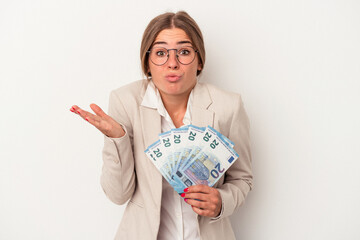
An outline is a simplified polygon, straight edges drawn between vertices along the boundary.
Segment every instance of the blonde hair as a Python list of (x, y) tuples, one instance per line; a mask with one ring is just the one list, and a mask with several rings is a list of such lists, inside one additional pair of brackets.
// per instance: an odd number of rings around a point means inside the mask
[(148, 78), (152, 75), (149, 71), (149, 61), (147, 52), (149, 51), (156, 38), (161, 31), (165, 29), (179, 28), (183, 30), (187, 34), (191, 41), (194, 47), (198, 52), (199, 63), (202, 69), (197, 71), (197, 77), (201, 72), (205, 63), (205, 50), (203, 38), (201, 31), (199, 27), (195, 21), (184, 11), (180, 11), (176, 13), (169, 12), (162, 14), (152, 19), (146, 28), (143, 34), (140, 51), (140, 54), (142, 70), (146, 77)]

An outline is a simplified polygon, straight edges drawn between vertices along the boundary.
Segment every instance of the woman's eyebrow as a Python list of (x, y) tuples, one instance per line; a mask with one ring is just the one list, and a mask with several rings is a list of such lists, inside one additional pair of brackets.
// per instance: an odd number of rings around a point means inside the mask
[(159, 44), (166, 44), (168, 43), (161, 41), (157, 41), (159, 42), (155, 42), (154, 41), (153, 46)]
[[(182, 44), (186, 44), (187, 43), (192, 44), (192, 42), (188, 40), (183, 40), (185, 41), (181, 41), (177, 42), (177, 45)], [(158, 42), (154, 42), (153, 45), (154, 47), (154, 45), (163, 44), (169, 44), (167, 42), (163, 41), (156, 41)]]
[(179, 44), (184, 44), (188, 43), (192, 44), (192, 42), (187, 40), (183, 41), (180, 41), (176, 43)]

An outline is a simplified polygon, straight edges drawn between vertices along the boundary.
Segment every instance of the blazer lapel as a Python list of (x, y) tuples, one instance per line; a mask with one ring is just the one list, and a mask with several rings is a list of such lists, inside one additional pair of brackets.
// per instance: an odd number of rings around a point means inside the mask
[(198, 82), (194, 88), (193, 92), (194, 96), (192, 107), (192, 111), (191, 115), (192, 119), (192, 124), (196, 126), (203, 127), (205, 127), (209, 125), (214, 128), (214, 112), (208, 109), (211, 104), (212, 104), (212, 100), (209, 92), (207, 87), (203, 84)]
[[(144, 144), (145, 149), (153, 143), (158, 140), (158, 136), (161, 132), (161, 117), (158, 113), (156, 109), (151, 108), (143, 106), (140, 106), (140, 116), (143, 136)], [(149, 175), (149, 180), (150, 178), (153, 186), (152, 191), (152, 196), (155, 203), (160, 207), (162, 190), (162, 176), (160, 172), (146, 155), (146, 160), (145, 164), (147, 164), (148, 171)]]
[(149, 108), (144, 106), (140, 106), (140, 114), (142, 129), (145, 147), (147, 147), (153, 143), (158, 140), (158, 136), (161, 132), (161, 117), (157, 111), (157, 109)]
[[(139, 109), (142, 132), (145, 148), (146, 148), (153, 143), (158, 140), (158, 136), (161, 132), (161, 117), (158, 113), (157, 109), (141, 105), (140, 105)], [(143, 99), (146, 92), (146, 90), (148, 86), (148, 81), (143, 84), (141, 92), (141, 98)]]

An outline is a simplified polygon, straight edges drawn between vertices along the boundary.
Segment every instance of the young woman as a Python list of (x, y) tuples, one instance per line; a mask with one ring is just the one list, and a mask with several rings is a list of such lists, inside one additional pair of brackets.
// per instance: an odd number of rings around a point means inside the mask
[[(101, 185), (108, 198), (116, 204), (128, 203), (115, 238), (122, 239), (235, 239), (228, 217), (243, 203), (252, 186), (251, 157), (249, 143), (249, 122), (240, 95), (224, 91), (212, 85), (198, 82), (197, 77), (201, 72), (205, 63), (205, 50), (202, 34), (196, 22), (185, 12), (167, 13), (158, 16), (151, 21), (144, 32), (140, 53), (143, 72), (147, 78), (111, 91), (108, 116), (99, 106), (93, 104), (89, 105), (95, 114), (86, 111), (75, 105), (70, 109), (99, 129), (105, 136)], [(201, 127), (211, 126), (233, 141), (239, 158), (213, 187), (197, 185), (184, 189), (184, 193), (179, 196), (143, 152), (147, 147), (158, 139), (159, 133), (188, 124), (192, 124)]]

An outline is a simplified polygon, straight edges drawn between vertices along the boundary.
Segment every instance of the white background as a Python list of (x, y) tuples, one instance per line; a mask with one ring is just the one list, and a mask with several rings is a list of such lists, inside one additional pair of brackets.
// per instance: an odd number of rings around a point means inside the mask
[(0, 239), (113, 239), (125, 206), (115, 205), (107, 199), (100, 186), (102, 135), (93, 127), (69, 111), (73, 103), (88, 109), (92, 101), (107, 109), (108, 97), (111, 90), (141, 78), (139, 51), (142, 34), (147, 24), (153, 17), (166, 11), (186, 10), (198, 23), (203, 32), (207, 51), (207, 62), (200, 81), (213, 83), (225, 89), (241, 93), (251, 122), (254, 181), (254, 189), (248, 196), (246, 203), (231, 218), (237, 239), (249, 240), (360, 239), (360, 148), (359, 144), (360, 126), (360, 2), (356, 0), (295, 0), (215, 1), (202, 0), (190, 1), (104, 1), (54, 0), (10, 1), (0, 0), (0, 7), (0, 148)]

